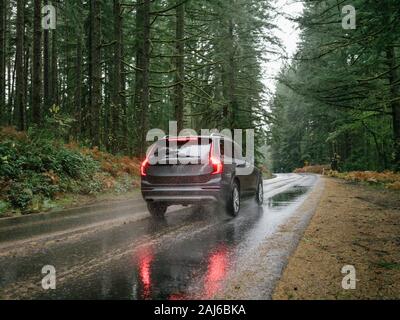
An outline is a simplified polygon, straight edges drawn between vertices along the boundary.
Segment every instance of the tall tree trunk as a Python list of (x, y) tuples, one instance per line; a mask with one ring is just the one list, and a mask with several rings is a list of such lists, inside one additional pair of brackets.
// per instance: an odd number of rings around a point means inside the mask
[(112, 132), (112, 150), (115, 154), (118, 150), (118, 145), (119, 137), (118, 133), (119, 125), (119, 115), (121, 108), (121, 101), (120, 97), (121, 91), (121, 59), (122, 54), (121, 50), (122, 38), (122, 28), (121, 11), (120, 0), (114, 0), (113, 12), (114, 14), (114, 38), (115, 42), (114, 49), (114, 67), (113, 82), (112, 105), (112, 126), (111, 124)]
[(136, 70), (135, 93), (135, 109), (138, 115), (137, 132), (137, 136), (139, 139), (136, 145), (136, 156), (143, 157), (146, 152), (146, 139), (148, 128), (149, 96), (149, 75), (150, 53), (150, 4), (151, 0), (144, 0), (143, 1), (138, 0), (137, 16), (136, 17), (137, 43), (136, 47), (137, 51), (136, 56)]
[(41, 62), (42, 58), (41, 51), (42, 29), (41, 22), (41, 18), (42, 0), (34, 0), (34, 18), (33, 25), (34, 23), (33, 44), (33, 59), (32, 63), (33, 67), (32, 72), (32, 119), (34, 124), (39, 125), (41, 124), (41, 94), (42, 90), (41, 83)]
[(11, 126), (14, 122), (13, 111), (13, 106), (15, 106), (15, 88), (16, 68), (15, 63), (16, 59), (14, 59), (14, 63), (12, 57), (10, 57), (9, 60), (8, 82), (10, 84), (8, 88), (8, 94), (9, 100), (8, 100), (9, 120), (8, 125), (10, 125)]
[[(75, 69), (75, 63), (76, 61), (74, 57), (75, 51), (70, 47), (63, 50), (63, 54), (65, 59), (64, 67), (65, 81), (64, 102), (62, 103), (64, 111), (65, 111), (69, 114), (74, 115), (74, 99), (75, 91), (76, 81), (74, 73)], [(72, 29), (74, 27), (72, 19), (65, 19), (66, 32), (65, 37), (67, 43), (75, 41), (77, 37), (75, 33)]]
[[(15, 60), (16, 55), (9, 55), (7, 61), (7, 99), (8, 97), (7, 106), (7, 112), (8, 118), (7, 125), (11, 126), (11, 125), (15, 124), (13, 114), (13, 109), (15, 105), (15, 79), (16, 75)], [(11, 4), (8, 2), (6, 2), (6, 29), (11, 30), (11, 27), (9, 27), (11, 19)], [(8, 51), (11, 46), (11, 39), (6, 37), (7, 47)]]
[(5, 37), (5, 25), (6, 27), (5, 21), (6, 7), (5, 0), (0, 0), (0, 126), (3, 122), (6, 114), (5, 87), (5, 64), (6, 58)]
[(29, 80), (33, 81), (32, 80), (32, 68), (33, 70), (31, 63), (32, 62), (30, 50), (31, 48), (27, 40), (25, 36), (25, 41), (24, 65), (24, 77), (23, 75), (25, 94), (24, 92), (25, 100), (25, 114), (26, 112), (25, 121), (26, 130), (32, 117), (32, 113), (29, 113), (28, 110), (31, 110), (32, 100), (32, 88), (29, 84)]
[(225, 61), (222, 68), (222, 73), (223, 93), (224, 97), (227, 102), (224, 106), (223, 111), (223, 116), (225, 119), (225, 125), (229, 127), (230, 129), (234, 129), (236, 120), (235, 112), (237, 108), (236, 87), (235, 62), (235, 52), (234, 25), (232, 20), (230, 17), (228, 25), (228, 31), (226, 41), (226, 56)]
[(185, 50), (184, 38), (185, 28), (185, 8), (184, 4), (179, 5), (181, 2), (181, 0), (176, 0), (178, 6), (176, 9), (176, 70), (175, 82), (176, 80), (175, 93), (175, 118), (177, 122), (178, 128), (178, 133), (183, 129), (184, 125), (184, 91), (185, 69), (185, 58), (184, 60)]
[(81, 132), (82, 124), (82, 109), (81, 105), (82, 97), (82, 38), (78, 34), (76, 53), (76, 65), (75, 67), (76, 83), (74, 99), (74, 104), (75, 114), (74, 116), (76, 121), (75, 128), (75, 138), (78, 138)]
[(90, 8), (90, 13), (87, 18), (85, 22), (85, 30), (89, 30), (86, 34), (85, 41), (85, 46), (87, 49), (87, 68), (85, 71), (87, 75), (87, 94), (85, 104), (86, 107), (82, 109), (82, 119), (83, 125), (81, 129), (82, 133), (85, 137), (90, 137), (91, 131), (91, 118), (90, 114), (91, 112), (90, 108), (92, 104), (92, 98), (91, 100), (92, 94), (91, 95), (92, 87), (92, 67), (91, 60), (92, 62), (91, 51), (92, 42), (91, 37), (92, 19), (91, 6)]
[(14, 108), (16, 117), (16, 121), (18, 129), (22, 131), (25, 130), (25, 107), (24, 68), (24, 27), (25, 21), (24, 16), (25, 4), (25, 0), (17, 0), (17, 20), (16, 43), (16, 59), (15, 63), (16, 73), (16, 95), (15, 104)]
[(397, 66), (398, 62), (397, 61), (395, 47), (391, 46), (386, 49), (389, 71), (389, 77), (391, 97), (392, 102), (391, 103), (393, 123), (393, 131), (394, 147), (395, 153), (394, 166), (397, 171), (400, 171), (400, 78)]
[(58, 47), (57, 30), (52, 30), (51, 35), (52, 33), (52, 38), (51, 59), (51, 76), (50, 87), (51, 105), (59, 105), (59, 97), (58, 82), (59, 84), (58, 77)]
[(235, 61), (236, 50), (234, 42), (234, 25), (232, 19), (230, 19), (229, 26), (229, 36), (230, 46), (229, 50), (228, 71), (228, 83), (229, 81), (228, 90), (228, 94), (230, 106), (230, 115), (229, 124), (231, 129), (234, 129), (236, 125), (236, 113), (238, 105), (236, 94), (236, 76), (235, 72), (236, 68)]
[[(104, 78), (104, 82), (107, 84), (105, 87), (103, 100), (104, 104), (104, 108), (102, 108), (101, 121), (102, 130), (100, 138), (104, 145), (106, 150), (111, 153), (113, 148), (114, 148), (113, 144), (112, 125), (112, 111), (113, 107), (112, 104), (113, 86), (113, 82), (112, 80), (114, 69), (110, 64), (105, 64), (103, 72)], [(105, 59), (109, 58), (109, 52), (105, 52)], [(108, 88), (107, 85), (111, 87), (112, 88)]]
[(13, 66), (12, 59), (10, 56), (7, 60), (7, 99), (8, 97), (7, 104), (7, 125), (11, 125), (12, 123), (12, 113), (13, 99), (13, 95), (14, 75), (15, 69)]
[[(50, 55), (49, 48), (50, 50), (49, 39), (49, 31), (47, 28), (45, 31), (44, 29), (43, 44), (43, 52), (44, 50), (43, 57), (43, 92), (44, 112), (47, 112), (51, 105), (50, 92)], [(48, 0), (45, 0), (45, 5), (48, 5)]]
[(128, 119), (126, 95), (126, 83), (127, 79), (125, 71), (125, 67), (123, 61), (124, 59), (125, 61), (125, 57), (124, 38), (123, 31), (122, 29), (121, 36), (121, 64), (120, 62), (121, 70), (121, 85), (120, 89), (122, 94), (120, 95), (122, 111), (122, 136), (121, 149), (128, 153)]
[(101, 1), (97, 0), (91, 0), (91, 12), (92, 16), (91, 23), (91, 71), (92, 71), (91, 78), (92, 83), (91, 94), (91, 130), (92, 142), (94, 146), (100, 146), (100, 132), (99, 128), (100, 124), (100, 112), (102, 101), (102, 79), (101, 56)]

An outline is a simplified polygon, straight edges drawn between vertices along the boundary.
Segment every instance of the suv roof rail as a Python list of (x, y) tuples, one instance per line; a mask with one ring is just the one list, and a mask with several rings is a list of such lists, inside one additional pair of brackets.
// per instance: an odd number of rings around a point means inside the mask
[(200, 137), (196, 135), (179, 136), (175, 136), (167, 135), (162, 138), (163, 139), (188, 139)]
[[(180, 136), (176, 136), (166, 135), (162, 138), (164, 139), (175, 138), (185, 138), (198, 137), (202, 137), (204, 136), (198, 135), (194, 135)], [(227, 138), (226, 136), (220, 133), (211, 133), (209, 137), (216, 137)], [(204, 137), (206, 137), (205, 135)]]
[(225, 136), (219, 133), (211, 133), (211, 137), (215, 137), (213, 136), (219, 137), (223, 137)]

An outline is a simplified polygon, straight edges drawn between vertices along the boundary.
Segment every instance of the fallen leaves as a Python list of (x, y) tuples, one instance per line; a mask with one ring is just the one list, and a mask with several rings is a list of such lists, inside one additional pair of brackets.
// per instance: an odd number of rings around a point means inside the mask
[(357, 171), (345, 173), (340, 173), (335, 171), (331, 171), (326, 175), (333, 177), (340, 178), (350, 182), (364, 182), (370, 184), (381, 184), (385, 186), (385, 188), (393, 190), (400, 190), (400, 173), (396, 173), (391, 171), (378, 172), (372, 171)]
[(309, 173), (320, 174), (324, 174), (325, 171), (330, 170), (330, 166), (328, 165), (315, 165), (313, 166), (306, 166), (302, 168), (299, 168), (294, 171), (294, 173)]

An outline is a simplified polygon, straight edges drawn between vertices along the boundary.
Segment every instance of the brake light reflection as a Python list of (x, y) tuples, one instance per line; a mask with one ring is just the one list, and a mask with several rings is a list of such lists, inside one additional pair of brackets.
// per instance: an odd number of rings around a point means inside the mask
[(143, 289), (142, 294), (142, 298), (145, 300), (151, 299), (152, 280), (151, 277), (151, 268), (154, 258), (153, 252), (149, 249), (148, 249), (141, 251), (139, 254), (139, 279), (142, 285)]
[(212, 298), (215, 294), (220, 288), (222, 284), (222, 282), (225, 278), (228, 270), (228, 251), (227, 247), (223, 245), (219, 247), (216, 251), (212, 253), (208, 260), (208, 267), (205, 279), (204, 290), (206, 291), (204, 292), (207, 299)]

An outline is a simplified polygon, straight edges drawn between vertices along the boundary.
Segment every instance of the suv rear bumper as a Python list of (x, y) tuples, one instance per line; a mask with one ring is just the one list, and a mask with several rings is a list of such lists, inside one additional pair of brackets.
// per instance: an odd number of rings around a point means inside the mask
[(147, 186), (144, 184), (142, 184), (142, 193), (144, 200), (149, 201), (159, 202), (163, 202), (171, 205), (176, 204), (196, 204), (206, 202), (221, 202), (224, 198), (224, 189), (219, 186), (153, 186)]

